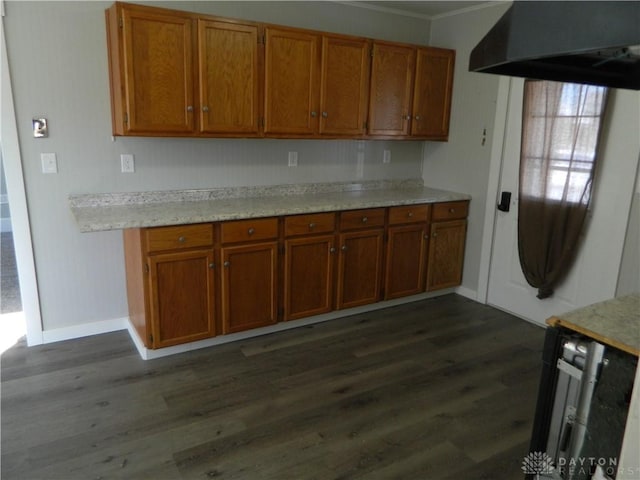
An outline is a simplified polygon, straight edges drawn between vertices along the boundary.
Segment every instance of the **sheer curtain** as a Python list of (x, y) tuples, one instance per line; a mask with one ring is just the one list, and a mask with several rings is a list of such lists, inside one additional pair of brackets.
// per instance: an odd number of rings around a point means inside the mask
[(548, 81), (526, 80), (525, 85), (523, 111), (518, 214), (518, 242), (520, 261), (527, 282), (538, 290), (538, 298), (543, 299), (552, 295), (555, 287), (568, 271), (575, 256), (578, 241), (589, 205), (603, 116), (607, 102), (608, 90), (604, 87)]

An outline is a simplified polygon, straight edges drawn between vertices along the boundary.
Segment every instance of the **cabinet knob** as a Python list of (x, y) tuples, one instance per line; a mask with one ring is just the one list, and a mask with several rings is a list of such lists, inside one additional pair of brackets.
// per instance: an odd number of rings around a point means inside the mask
[(363, 222), (361, 223), (367, 223), (368, 221), (368, 217), (364, 216), (361, 221)]
[(437, 237), (437, 233), (435, 231), (432, 235), (432, 237), (435, 237), (433, 238)]
[(419, 121), (421, 118), (421, 116), (420, 115), (416, 115), (415, 118), (415, 120)]
[(403, 115), (403, 119), (408, 120), (412, 119), (411, 118), (411, 115)]
[(209, 264), (209, 268), (212, 269), (216, 268), (215, 267), (215, 262), (214, 264), (213, 262)]
[(410, 218), (414, 217), (413, 216), (413, 212), (408, 212), (407, 216)]
[(341, 248), (342, 251), (346, 251), (348, 247), (345, 245), (344, 244)]
[(311, 117), (315, 118), (316, 116), (317, 118), (317, 112), (315, 111), (311, 111)]
[(255, 229), (252, 227), (250, 227), (247, 232), (249, 236), (250, 235), (253, 235), (255, 233)]
[(449, 213), (455, 213), (455, 209), (454, 208), (450, 208), (449, 211)]
[(193, 112), (193, 106), (189, 105), (186, 108), (187, 112)]
[(226, 267), (228, 268), (230, 266), (230, 262), (229, 261), (225, 261), (223, 264), (225, 268)]
[(325, 111), (322, 112), (322, 117), (325, 118), (329, 117), (328, 116), (328, 113)]
[(330, 247), (329, 252), (331, 253), (335, 253), (336, 251), (335, 247)]
[(428, 239), (429, 237), (428, 233), (427, 235), (426, 233), (424, 236), (425, 239)]
[(309, 230), (313, 230), (316, 226), (316, 224), (314, 223), (309, 223), (308, 228), (309, 226)]
[(184, 236), (180, 236), (178, 239), (178, 242), (181, 243), (185, 243), (186, 239)]
[(203, 106), (202, 109), (203, 112), (209, 112), (209, 107), (207, 106)]

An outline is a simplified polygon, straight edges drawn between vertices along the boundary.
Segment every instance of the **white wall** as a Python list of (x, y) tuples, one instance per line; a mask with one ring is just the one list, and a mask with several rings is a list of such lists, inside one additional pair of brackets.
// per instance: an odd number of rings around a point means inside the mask
[(426, 143), (423, 176), (425, 184), (467, 193), (473, 197), (470, 206), (462, 288), (474, 293), (478, 287), (486, 198), (499, 76), (468, 72), (469, 55), (472, 49), (509, 7), (506, 3), (434, 20), (431, 26), (431, 44), (456, 49), (456, 58), (449, 141), (445, 143)]
[[(303, 182), (356, 180), (356, 141), (179, 139), (111, 138), (110, 112), (104, 11), (111, 3), (90, 1), (56, 2), (26, 2), (8, 1), (4, 18), (7, 52), (13, 87), (19, 138), (32, 234), (44, 332), (126, 317), (127, 312), (121, 231), (80, 234), (68, 207), (67, 196), (73, 193), (137, 191)], [(329, 31), (424, 44), (428, 42), (429, 24), (424, 20), (401, 17), (331, 2), (153, 2), (158, 5)], [(421, 177), (423, 142), (366, 141), (364, 179)], [(34, 139), (31, 135), (31, 120), (35, 115), (49, 118), (50, 138)], [(39, 155), (44, 152), (56, 152), (58, 160), (59, 174), (41, 174)], [(134, 153), (137, 171), (133, 174), (119, 174), (119, 153)], [(286, 168), (287, 152), (291, 150), (299, 151), (299, 168)], [(382, 165), (382, 149), (392, 149), (392, 164)]]

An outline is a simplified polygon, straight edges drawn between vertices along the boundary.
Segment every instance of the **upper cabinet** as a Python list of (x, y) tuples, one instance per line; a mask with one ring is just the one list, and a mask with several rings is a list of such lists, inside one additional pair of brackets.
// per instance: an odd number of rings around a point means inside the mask
[(455, 52), (451, 50), (428, 47), (419, 47), (417, 51), (416, 71), (415, 76), (411, 125), (411, 135), (437, 140), (447, 140), (448, 136)]
[(114, 134), (125, 135), (182, 134), (194, 132), (194, 119), (192, 22), (190, 18), (170, 13), (163, 13), (155, 9), (125, 8), (117, 3), (108, 12), (108, 32), (110, 60), (112, 103), (112, 115)]
[(314, 134), (318, 127), (318, 61), (320, 49), (320, 37), (304, 30), (271, 28), (267, 27), (265, 38), (265, 133), (286, 134)]
[(309, 138), (382, 138), (447, 140), (455, 52), (450, 50), (371, 40), (364, 38), (270, 25), (117, 2), (106, 11), (113, 135)]
[(385, 42), (375, 42), (373, 48), (373, 56), (371, 72), (371, 89), (368, 133), (371, 135), (422, 138), (438, 140), (446, 140), (448, 136), (449, 120), (455, 51), (429, 47), (421, 47)]
[(198, 72), (200, 105), (199, 109), (200, 131), (207, 133), (238, 133), (257, 134), (259, 130), (259, 119), (260, 115), (259, 104), (259, 30), (257, 26), (199, 19), (198, 24)]
[(370, 42), (365, 39), (336, 36), (323, 36), (322, 45), (321, 79), (320, 88), (320, 134), (326, 134), (359, 136), (366, 132), (367, 109), (369, 88), (370, 56)]
[(383, 135), (402, 136), (408, 134), (411, 116), (411, 102), (415, 68), (415, 48), (410, 46), (376, 42), (373, 47), (372, 53), (371, 86), (369, 124), (368, 132), (373, 135)]

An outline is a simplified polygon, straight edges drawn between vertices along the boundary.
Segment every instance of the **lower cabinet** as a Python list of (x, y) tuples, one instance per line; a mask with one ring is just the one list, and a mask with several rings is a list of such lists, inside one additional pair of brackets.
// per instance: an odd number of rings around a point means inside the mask
[(214, 283), (214, 259), (212, 250), (198, 250), (193, 251), (154, 255), (149, 257), (151, 302), (152, 334), (154, 347), (163, 347), (207, 338), (215, 334), (214, 315), (215, 308), (214, 301), (215, 296)]
[(277, 217), (178, 226), (130, 229), (124, 231), (125, 260), (130, 321), (147, 348), (159, 348), (270, 325), (283, 320), (292, 320), (395, 298), (456, 286), (461, 283), (468, 202), (462, 201)]
[(468, 202), (450, 202), (434, 205), (431, 224), (426, 287), (426, 291), (432, 291), (457, 286), (461, 284), (465, 246), (466, 230), (468, 210)]
[(382, 267), (385, 215), (385, 209), (366, 209), (340, 213), (339, 253), (337, 285), (337, 309), (344, 309), (376, 302), (380, 300), (380, 290), (382, 278)]
[(225, 222), (220, 225), (221, 237), (222, 281), (221, 285), (222, 325), (223, 333), (232, 333), (277, 323), (278, 281), (278, 219), (272, 218)]

